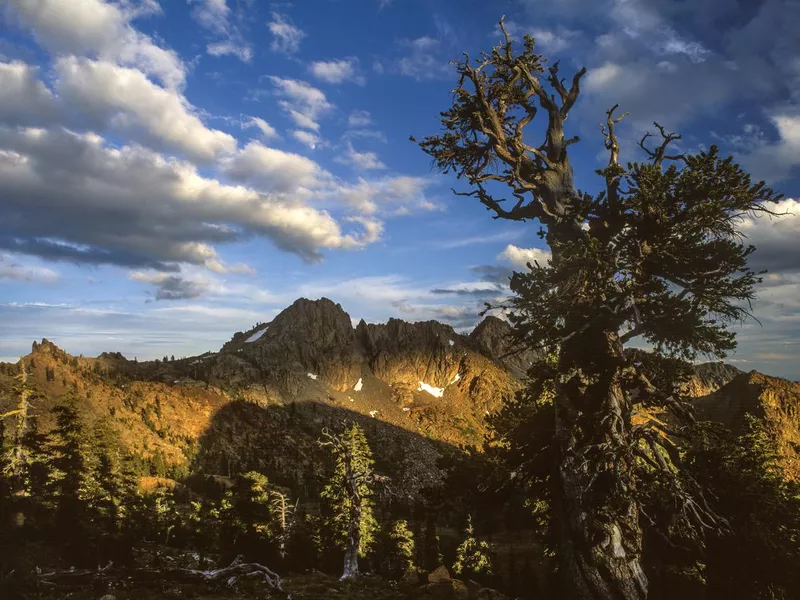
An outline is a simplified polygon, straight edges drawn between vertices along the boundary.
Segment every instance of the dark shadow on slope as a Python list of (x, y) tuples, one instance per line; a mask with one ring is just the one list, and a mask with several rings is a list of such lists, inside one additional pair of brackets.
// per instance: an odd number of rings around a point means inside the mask
[[(228, 477), (254, 469), (267, 476), (272, 484), (291, 490), (290, 496), (313, 513), (319, 508), (320, 494), (332, 466), (328, 450), (316, 444), (323, 429), (338, 430), (345, 421), (362, 425), (374, 456), (378, 473), (389, 477), (389, 483), (377, 494), (376, 507), (381, 523), (400, 518), (408, 520), (419, 543), (423, 544), (422, 531), (426, 517), (434, 518), (446, 564), (453, 564), (467, 513), (473, 514), (478, 535), (493, 543), (496, 577), (490, 580), (494, 587), (510, 590), (511, 580), (525, 574), (531, 592), (543, 585), (544, 571), (538, 566), (543, 559), (542, 550), (533, 538), (528, 516), (511, 515), (500, 495), (478, 491), (478, 480), (484, 467), (481, 457), (400, 427), (336, 405), (318, 401), (308, 401), (262, 407), (252, 402), (236, 401), (221, 408), (213, 417), (210, 425), (201, 438), (192, 471)], [(319, 568), (335, 570), (342, 564), (335, 561), (331, 564), (321, 563)]]
[(229, 476), (255, 469), (268, 476), (275, 484), (290, 488), (300, 497), (301, 502), (316, 501), (327, 474), (328, 452), (317, 444), (323, 429), (339, 430), (344, 422), (356, 422), (363, 427), (376, 462), (376, 469), (391, 478), (387, 488), (389, 496), (398, 502), (411, 505), (421, 501), (424, 489), (439, 487), (443, 482), (442, 460), (446, 464), (464, 455), (462, 451), (447, 444), (430, 439), (403, 428), (342, 407), (315, 401), (298, 401), (283, 405), (260, 406), (248, 401), (235, 401), (223, 407), (214, 415), (208, 428), (198, 441), (198, 450), (192, 470), (210, 474)]

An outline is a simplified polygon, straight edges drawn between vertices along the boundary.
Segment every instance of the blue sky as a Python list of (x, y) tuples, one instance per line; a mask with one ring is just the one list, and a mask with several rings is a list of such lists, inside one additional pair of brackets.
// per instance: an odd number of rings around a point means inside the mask
[[(12, 360), (29, 350), (31, 341), (45, 336), (73, 353), (91, 355), (110, 349), (141, 358), (188, 355), (216, 349), (234, 333), (267, 320), (298, 297), (331, 297), (356, 319), (439, 319), (465, 331), (474, 325), (485, 300), (504, 296), (503, 275), (532, 257), (547, 258), (535, 225), (496, 221), (475, 202), (451, 194), (461, 183), (431, 171), (429, 159), (408, 138), (434, 133), (456, 82), (448, 61), (467, 49), (473, 55), (498, 43), (497, 20), (505, 14), (511, 35), (533, 34), (542, 53), (560, 61), (564, 74), (586, 65), (583, 93), (567, 124), (582, 142), (571, 147), (578, 187), (599, 190), (594, 170), (606, 160), (597, 124), (606, 109), (617, 102), (631, 114), (620, 129), (624, 158), (640, 159), (635, 142), (655, 120), (683, 134), (682, 149), (695, 150), (715, 143), (788, 197), (781, 208), (799, 210), (800, 169), (800, 4), (795, 0), (697, 0), (689, 3), (666, 0), (499, 0), (494, 2), (426, 0), (309, 0), (295, 3), (237, 0), (0, 0), (0, 360)], [(763, 323), (742, 326), (734, 365), (800, 379), (800, 218), (794, 215), (744, 223), (749, 240), (760, 248), (753, 261), (770, 272), (754, 310)]]

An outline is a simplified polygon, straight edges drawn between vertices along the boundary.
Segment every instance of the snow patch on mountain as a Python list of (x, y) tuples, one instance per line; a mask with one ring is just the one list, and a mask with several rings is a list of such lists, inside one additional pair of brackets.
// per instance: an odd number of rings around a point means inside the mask
[(256, 332), (250, 336), (245, 340), (245, 343), (251, 343), (256, 341), (261, 338), (268, 329), (269, 327), (267, 326), (262, 329)]
[(353, 389), (357, 392), (361, 391), (361, 390), (363, 386), (363, 382), (362, 378), (359, 378)]
[(424, 391), (434, 396), (439, 398), (443, 397), (444, 392), (444, 388), (440, 388), (431, 386), (421, 381), (420, 382), (417, 391)]

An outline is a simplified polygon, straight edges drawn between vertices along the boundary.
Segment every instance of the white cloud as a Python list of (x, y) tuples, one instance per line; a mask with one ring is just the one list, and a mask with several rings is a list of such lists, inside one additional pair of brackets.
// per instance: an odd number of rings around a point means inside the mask
[(621, 28), (624, 33), (631, 38), (644, 40), (649, 46), (662, 54), (671, 54), (684, 55), (692, 62), (697, 63), (705, 61), (712, 53), (697, 41), (684, 39), (662, 17), (655, 8), (639, 0), (614, 0), (610, 14), (612, 18)]
[(424, 201), (424, 191), (430, 182), (425, 178), (402, 176), (394, 176), (369, 181), (360, 177), (357, 184), (342, 185), (331, 194), (339, 198), (344, 204), (361, 213), (370, 215), (383, 211), (393, 213), (402, 208), (410, 210)]
[(166, 85), (172, 87), (181, 85), (185, 78), (185, 67), (175, 52), (158, 47), (150, 37), (134, 29), (129, 22), (134, 19), (156, 11), (147, 5), (144, 12), (131, 3), (112, 3), (101, 0), (7, 0), (10, 11), (24, 26), (31, 30), (38, 42), (50, 52), (58, 55), (65, 54), (90, 55), (100, 59), (114, 61), (140, 70), (159, 79)]
[(537, 248), (521, 248), (514, 245), (510, 244), (497, 256), (498, 260), (504, 260), (511, 264), (513, 267), (527, 270), (527, 263), (534, 264), (535, 261), (544, 267), (549, 261), (552, 255), (549, 251)]
[(249, 62), (252, 58), (253, 54), (252, 49), (248, 46), (244, 46), (228, 40), (209, 44), (207, 47), (208, 54), (212, 56), (217, 56), (234, 55), (244, 62)]
[(386, 165), (381, 161), (375, 152), (359, 152), (355, 150), (349, 140), (346, 145), (345, 152), (334, 159), (337, 162), (350, 165), (359, 170), (376, 170), (385, 169)]
[(350, 81), (359, 85), (364, 85), (365, 81), (364, 77), (358, 73), (358, 58), (347, 58), (338, 60), (324, 61), (315, 61), (310, 65), (309, 70), (316, 78), (326, 82), (336, 84)]
[(279, 95), (287, 98), (279, 103), (283, 109), (299, 127), (319, 131), (318, 118), (328, 112), (333, 108), (322, 91), (301, 80), (271, 76), (270, 80), (276, 88)]
[(800, 273), (800, 200), (785, 198), (775, 205), (769, 205), (770, 210), (784, 215), (776, 217), (761, 216), (757, 218), (753, 217), (746, 218), (740, 225), (741, 230), (746, 236), (746, 243), (754, 245), (756, 250), (747, 261), (758, 270), (766, 268), (774, 275), (784, 276), (789, 273)]
[(255, 186), (261, 191), (281, 194), (294, 195), (305, 189), (318, 188), (323, 180), (330, 176), (313, 160), (300, 155), (265, 146), (259, 142), (251, 141), (240, 151), (234, 155), (223, 160), (221, 164), (222, 171), (227, 175), (239, 181)]
[(55, 68), (58, 75), (57, 88), (66, 103), (85, 114), (95, 123), (136, 135), (141, 133), (148, 142), (185, 153), (188, 157), (209, 162), (222, 154), (235, 151), (237, 141), (230, 135), (221, 131), (207, 128), (198, 117), (195, 110), (181, 94), (174, 90), (162, 88), (152, 82), (140, 71), (115, 65), (111, 63), (82, 58), (64, 57), (56, 62)]
[[(526, 26), (514, 21), (505, 21), (504, 25), (508, 33), (512, 40), (521, 40), (526, 35), (530, 35), (534, 37), (538, 51), (541, 45), (546, 52), (559, 52), (570, 46), (575, 38), (579, 35), (579, 32), (562, 27), (558, 27), (555, 31), (538, 27)], [(492, 37), (497, 37), (502, 36), (502, 32), (498, 23), (493, 32)]]
[(363, 110), (355, 110), (350, 113), (348, 120), (348, 127), (364, 127), (368, 126), (372, 124), (372, 120), (371, 115), (369, 111)]
[(258, 117), (252, 116), (244, 116), (241, 122), (241, 127), (244, 129), (255, 127), (260, 131), (263, 137), (268, 139), (279, 137), (277, 130), (264, 120)]
[(447, 61), (441, 57), (440, 42), (428, 36), (423, 36), (412, 40), (404, 40), (399, 44), (407, 50), (408, 54), (398, 60), (397, 65), (400, 74), (421, 80), (441, 78), (452, 74)]
[(748, 145), (756, 146), (742, 156), (741, 161), (756, 177), (764, 179), (771, 183), (788, 178), (800, 168), (800, 113), (777, 110), (768, 115), (775, 128), (778, 136), (777, 140), (766, 140), (758, 136), (756, 131), (745, 132)]
[(316, 149), (322, 142), (321, 138), (317, 134), (304, 130), (292, 130), (291, 135), (298, 141), (307, 146), (312, 150)]
[(621, 65), (610, 62), (606, 62), (600, 66), (592, 69), (588, 71), (585, 79), (584, 86), (587, 91), (598, 91), (602, 92), (609, 91), (616, 89), (622, 78), (626, 75)]
[(245, 62), (251, 61), (253, 50), (243, 39), (241, 32), (231, 22), (231, 10), (225, 0), (188, 0), (194, 6), (192, 13), (193, 18), (204, 28), (216, 37), (221, 38), (207, 46), (207, 53), (213, 56), (233, 55)]
[[(355, 221), (346, 233), (329, 213), (299, 203), (298, 196), (304, 178), (313, 181), (314, 163), (298, 156), (287, 156), (252, 142), (234, 160), (239, 173), (275, 193), (261, 193), (249, 187), (227, 185), (201, 175), (191, 163), (166, 158), (142, 147), (109, 148), (101, 136), (57, 130), (18, 130), (0, 129), (0, 242), (7, 251), (39, 256), (46, 259), (167, 270), (177, 262), (215, 267), (216, 253), (214, 245), (256, 235), (269, 239), (280, 249), (294, 253), (308, 261), (320, 260), (322, 249), (357, 249), (373, 241), (375, 225)], [(284, 197), (276, 192), (293, 192), (295, 197)], [(275, 177), (272, 181), (267, 170), (271, 167)]]
[(32, 66), (19, 61), (0, 62), (0, 120), (8, 124), (40, 125), (51, 121), (57, 113), (56, 101), (52, 93), (38, 78), (38, 67)]
[(267, 23), (269, 30), (273, 37), (271, 45), (271, 49), (276, 52), (287, 54), (293, 54), (298, 52), (301, 41), (306, 37), (306, 33), (294, 25), (287, 17), (276, 12), (273, 12), (271, 21)]

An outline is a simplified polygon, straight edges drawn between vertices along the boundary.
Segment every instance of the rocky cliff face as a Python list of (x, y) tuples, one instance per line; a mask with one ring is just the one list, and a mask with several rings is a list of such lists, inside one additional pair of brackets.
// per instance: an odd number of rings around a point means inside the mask
[(434, 321), (409, 323), (396, 319), (391, 319), (385, 324), (367, 324), (362, 320), (358, 325), (355, 333), (364, 351), (367, 364), (375, 376), (391, 384), (402, 384), (416, 387), (421, 381), (433, 387), (445, 387), (457, 376), (464, 351), (462, 337), (455, 333), (452, 327)]
[(275, 318), (255, 341), (242, 343), (243, 356), (255, 362), (263, 373), (275, 372), (281, 369), (310, 373), (322, 378), (335, 390), (343, 391), (355, 385), (360, 376), (362, 358), (349, 315), (340, 306), (327, 298), (316, 301), (299, 299)]
[(520, 350), (515, 348), (511, 337), (512, 329), (506, 321), (493, 316), (488, 316), (470, 333), (469, 338), (479, 352), (491, 360), (500, 363), (517, 378), (524, 378), (530, 366), (541, 356), (540, 352), (528, 350)]
[(692, 376), (685, 386), (685, 393), (692, 397), (698, 398), (712, 393), (726, 385), (736, 377), (744, 373), (734, 366), (720, 362), (709, 362), (694, 366)]

